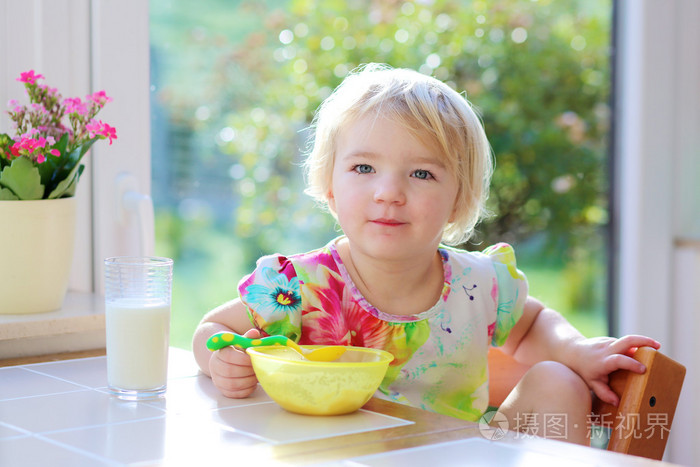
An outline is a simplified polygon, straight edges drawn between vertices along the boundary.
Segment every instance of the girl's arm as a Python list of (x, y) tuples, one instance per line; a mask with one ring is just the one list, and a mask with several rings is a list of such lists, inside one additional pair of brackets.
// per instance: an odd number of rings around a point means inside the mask
[(252, 329), (253, 327), (247, 315), (246, 306), (237, 298), (226, 303), (216, 308), (205, 315), (198, 326), (193, 337), (193, 352), (196, 360), (201, 370), (207, 375), (212, 376), (210, 366), (210, 362), (217, 352), (212, 352), (206, 348), (206, 341), (214, 334), (221, 331), (235, 332), (242, 335)]
[(618, 339), (610, 337), (586, 338), (557, 312), (546, 307), (536, 299), (528, 297), (524, 307), (523, 315), (513, 328), (503, 347), (503, 351), (523, 363), (531, 365), (540, 361), (549, 360), (557, 361), (566, 365), (580, 375), (601, 400), (617, 405), (618, 399), (608, 385), (608, 375), (618, 369), (626, 369), (638, 373), (644, 373), (645, 366), (630, 357), (638, 346), (649, 346), (658, 349), (661, 345), (653, 339), (644, 336), (630, 335)]
[(528, 297), (525, 303), (522, 315), (511, 331), (502, 349), (506, 353), (512, 356), (518, 361), (531, 365), (540, 361), (549, 360), (561, 361), (562, 353), (573, 346), (577, 342), (586, 338), (556, 311), (545, 307), (542, 303), (532, 297)]

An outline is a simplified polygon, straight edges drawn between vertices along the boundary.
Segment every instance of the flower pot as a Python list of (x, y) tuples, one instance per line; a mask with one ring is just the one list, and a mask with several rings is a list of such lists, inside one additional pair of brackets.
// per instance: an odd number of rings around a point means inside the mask
[(76, 203), (74, 197), (57, 199), (18, 201), (0, 201), (0, 314), (23, 314), (53, 311), (61, 307), (66, 293), (73, 254), (75, 227)]

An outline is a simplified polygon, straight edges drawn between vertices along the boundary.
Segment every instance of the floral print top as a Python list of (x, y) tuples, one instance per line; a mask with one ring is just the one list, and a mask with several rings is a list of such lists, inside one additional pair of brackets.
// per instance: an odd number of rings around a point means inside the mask
[(273, 255), (259, 258), (255, 271), (239, 283), (240, 299), (246, 304), (251, 322), (266, 335), (285, 335), (301, 344), (348, 345), (376, 348), (388, 351), (395, 356), (379, 389), (382, 397), (448, 415), (475, 421), (487, 410), (489, 397), (488, 388), (487, 354), (489, 345), (499, 346), (504, 343), (510, 331), (521, 315), (527, 294), (527, 280), (516, 267), (515, 256), (511, 245), (499, 243), (479, 253), (442, 246), (438, 249), (443, 261), (444, 285), (440, 299), (433, 307), (414, 316), (390, 315), (375, 308), (361, 294), (351, 279), (335, 247), (336, 239), (321, 249), (292, 256)]

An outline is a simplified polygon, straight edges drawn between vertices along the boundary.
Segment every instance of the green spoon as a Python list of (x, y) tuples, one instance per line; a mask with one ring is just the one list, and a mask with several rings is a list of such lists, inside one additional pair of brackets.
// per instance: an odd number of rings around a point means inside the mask
[(311, 350), (305, 349), (300, 346), (285, 336), (281, 335), (277, 335), (254, 339), (245, 337), (231, 332), (220, 332), (211, 336), (207, 341), (206, 345), (209, 350), (214, 351), (229, 346), (233, 346), (238, 349), (243, 350), (250, 347), (279, 345), (280, 346), (286, 346), (291, 348), (308, 360), (326, 362), (333, 361), (340, 357), (347, 349), (342, 346), (326, 346)]

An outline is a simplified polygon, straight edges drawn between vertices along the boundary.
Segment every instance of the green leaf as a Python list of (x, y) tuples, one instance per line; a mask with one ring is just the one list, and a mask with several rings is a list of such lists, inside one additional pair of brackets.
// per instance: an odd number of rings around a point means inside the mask
[(14, 142), (13, 141), (12, 139), (9, 135), (2, 133), (4, 134), (0, 134), (0, 156), (5, 157), (6, 157), (5, 152), (10, 149), (9, 148), (10, 144)]
[[(68, 153), (61, 152), (61, 156), (56, 159), (60, 159), (50, 184), (46, 185), (47, 192), (53, 193), (57, 190), (62, 191), (71, 181), (75, 174), (76, 167), (78, 167), (83, 157), (89, 150), (94, 143), (98, 138), (87, 141), (83, 144), (74, 148)], [(69, 181), (59, 190), (59, 185), (68, 179)], [(63, 143), (63, 138), (58, 142)], [(65, 196), (56, 196), (60, 198)]]
[(69, 139), (69, 135), (68, 133), (64, 133), (57, 143), (55, 143), (53, 147), (59, 150), (63, 155), (66, 150)]
[[(42, 183), (49, 189), (54, 185), (55, 185), (63, 179), (57, 179), (60, 175), (61, 169), (68, 161), (67, 160), (66, 148), (68, 141), (68, 135), (66, 132), (57, 143), (55, 143), (51, 148), (47, 148), (45, 155), (46, 159), (44, 163), (39, 164), (38, 168), (41, 176)], [(61, 156), (54, 156), (48, 153), (48, 149), (56, 149), (60, 151)], [(64, 172), (69, 173), (72, 166)]]
[(20, 200), (19, 199), (11, 190), (4, 188), (0, 187), (0, 201), (16, 200)]
[(68, 160), (72, 163), (77, 165), (85, 154), (99, 138), (94, 138), (85, 142), (81, 145), (76, 147), (72, 150), (68, 156)]
[(29, 200), (42, 199), (44, 194), (45, 189), (41, 182), (41, 178), (38, 169), (28, 158), (23, 156), (13, 160), (10, 166), (6, 166), (0, 173), (0, 186), (10, 189), (20, 200)]
[(53, 191), (49, 195), (46, 199), (53, 199), (74, 196), (80, 176), (84, 170), (84, 166), (82, 163), (81, 165), (74, 167), (67, 177), (59, 183)]
[(67, 187), (63, 193), (59, 196), (60, 198), (71, 197), (75, 196), (75, 193), (77, 188), (78, 182), (84, 170), (85, 166), (82, 164), (77, 167), (77, 172), (71, 182)]
[(0, 171), (6, 166), (10, 165), (10, 153), (9, 148), (13, 140), (6, 134), (0, 134)]

